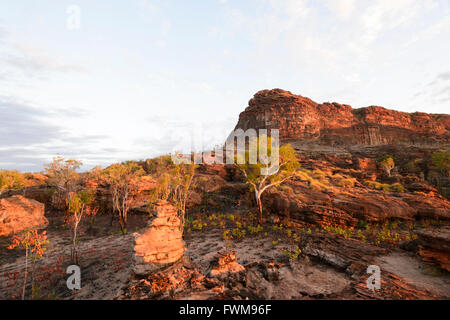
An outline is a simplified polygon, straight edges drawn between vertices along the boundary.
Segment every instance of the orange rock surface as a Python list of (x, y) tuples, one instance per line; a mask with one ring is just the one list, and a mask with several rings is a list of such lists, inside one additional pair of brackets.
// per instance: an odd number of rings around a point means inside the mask
[(0, 236), (5, 236), (17, 233), (27, 229), (43, 227), (47, 225), (48, 221), (44, 216), (44, 204), (34, 200), (28, 199), (20, 195), (16, 195), (11, 197), (3, 199), (0, 199)]
[(143, 234), (135, 234), (134, 257), (133, 255), (134, 268), (133, 270), (136, 275), (145, 275), (160, 271), (172, 265), (178, 261), (183, 257), (185, 250), (185, 246), (182, 237), (182, 232), (180, 228), (181, 222), (177, 214), (177, 209), (166, 201), (159, 201), (156, 206), (156, 216), (149, 224)]

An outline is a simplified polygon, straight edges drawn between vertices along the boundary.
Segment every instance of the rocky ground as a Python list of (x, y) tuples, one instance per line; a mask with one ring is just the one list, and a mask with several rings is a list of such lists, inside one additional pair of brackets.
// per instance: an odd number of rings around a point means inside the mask
[[(63, 223), (61, 217), (49, 217), (50, 223), (47, 232), (49, 241), (48, 250), (42, 259), (36, 262), (36, 285), (40, 289), (34, 298), (43, 299), (111, 299), (117, 296), (117, 292), (128, 280), (131, 270), (131, 259), (133, 238), (131, 234), (122, 235), (117, 225), (110, 226), (110, 217), (97, 217), (95, 223), (84, 226), (81, 231), (78, 247), (82, 277), (82, 287), (80, 291), (72, 292), (67, 289), (66, 282), (67, 277), (66, 270), (70, 264), (71, 235), (70, 231)], [(11, 250), (6, 249), (6, 245), (10, 243), (10, 238), (1, 238), (0, 259), (0, 299), (12, 299), (20, 297), (24, 273), (24, 251), (19, 249)], [(146, 225), (146, 217), (137, 215), (130, 218), (130, 230), (137, 230)], [(31, 297), (31, 285), (28, 285), (28, 297)]]
[[(213, 214), (204, 219), (200, 229), (197, 219), (191, 219), (191, 228), (187, 228), (185, 240), (187, 246), (186, 259), (174, 267), (169, 281), (165, 278), (158, 279), (162, 288), (178, 276), (180, 279), (173, 290), (150, 290), (156, 279), (135, 279), (132, 274), (133, 234), (121, 235), (117, 226), (110, 227), (109, 217), (98, 217), (94, 224), (84, 226), (79, 244), (82, 287), (80, 291), (69, 292), (65, 283), (67, 276), (65, 272), (70, 256), (70, 234), (59, 217), (51, 217), (48, 229), (50, 245), (43, 259), (37, 262), (35, 277), (38, 290), (34, 298), (65, 299), (141, 299), (157, 298), (190, 299), (407, 299), (450, 299), (450, 274), (432, 265), (425, 264), (417, 254), (388, 244), (375, 245), (321, 230), (304, 230), (278, 224), (268, 224), (254, 234), (240, 235), (231, 233), (236, 225), (250, 223), (240, 211), (226, 214)], [(18, 299), (23, 277), (24, 258), (22, 250), (6, 250), (7, 238), (2, 238), (2, 247), (0, 253), (0, 299)], [(220, 279), (209, 278), (211, 266), (217, 253), (222, 250), (233, 250), (243, 270)], [(381, 267), (382, 290), (373, 292), (367, 289), (365, 282), (368, 276), (366, 269), (371, 263)], [(146, 224), (147, 216), (135, 215), (130, 219), (130, 230), (141, 230)], [(297, 252), (297, 247), (301, 248), (301, 252)]]

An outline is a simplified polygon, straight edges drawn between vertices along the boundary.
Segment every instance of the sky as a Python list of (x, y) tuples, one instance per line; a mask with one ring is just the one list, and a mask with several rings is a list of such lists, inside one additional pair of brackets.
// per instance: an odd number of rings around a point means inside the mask
[(97, 165), (105, 166), (118, 161), (144, 159), (175, 151), (203, 150), (222, 144), (237, 122), (240, 113), (247, 107), (249, 99), (259, 90), (281, 88), (310, 98), (317, 102), (336, 102), (350, 104), (355, 108), (376, 105), (407, 112), (450, 113), (450, 0), (205, 0), (201, 1), (163, 0), (21, 0), (0, 2), (0, 168), (39, 172), (55, 156), (80, 159), (87, 170)]

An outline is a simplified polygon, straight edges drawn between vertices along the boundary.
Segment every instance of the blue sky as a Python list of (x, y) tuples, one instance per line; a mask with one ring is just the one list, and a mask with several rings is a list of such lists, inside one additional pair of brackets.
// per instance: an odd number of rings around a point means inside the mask
[[(450, 99), (450, 0), (215, 0), (205, 1), (137, 0), (122, 1), (100, 0), (80, 1), (20, 0), (0, 3), (0, 168), (40, 171), (43, 165), (56, 155), (81, 159), (87, 169), (95, 165), (104, 165), (127, 159), (143, 159), (178, 149), (189, 150), (192, 135), (203, 136), (202, 143), (197, 142), (197, 149), (208, 148), (223, 142), (254, 93), (262, 89), (281, 88), (309, 97), (317, 102), (336, 101), (358, 107), (377, 105), (409, 112), (449, 113)], [(68, 28), (69, 7), (74, 5), (80, 9), (80, 26), (75, 29)]]

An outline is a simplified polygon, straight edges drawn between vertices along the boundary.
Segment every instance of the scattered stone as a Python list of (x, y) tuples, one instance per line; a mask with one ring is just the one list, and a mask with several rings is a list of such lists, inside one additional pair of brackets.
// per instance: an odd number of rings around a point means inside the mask
[(230, 250), (223, 250), (218, 252), (211, 263), (211, 269), (208, 275), (213, 278), (223, 279), (228, 277), (229, 275), (237, 273), (246, 269), (243, 266), (236, 262), (237, 258), (236, 257), (236, 251)]

